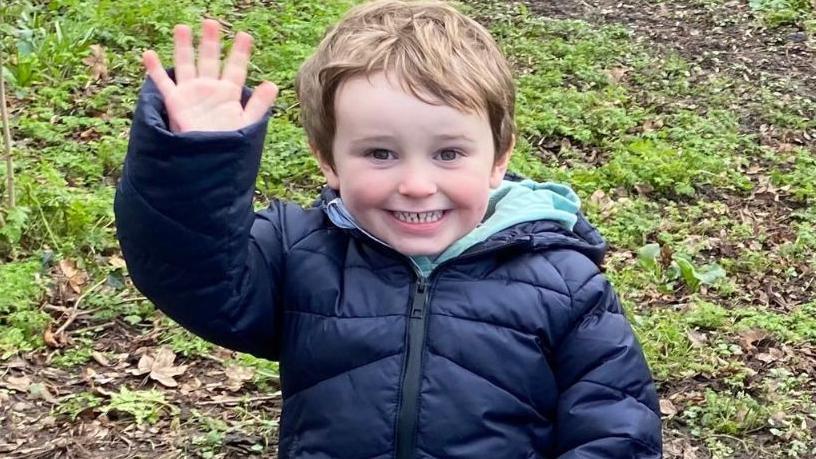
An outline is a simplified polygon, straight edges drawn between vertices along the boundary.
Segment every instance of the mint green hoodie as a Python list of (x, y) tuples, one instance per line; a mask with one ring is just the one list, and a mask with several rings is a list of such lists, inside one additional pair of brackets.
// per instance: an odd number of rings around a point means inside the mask
[[(517, 182), (505, 180), (500, 187), (491, 192), (485, 217), (481, 224), (451, 245), (443, 252), (434, 258), (425, 256), (410, 257), (415, 263), (423, 276), (428, 276), (436, 266), (447, 260), (457, 257), (471, 247), (485, 240), (492, 235), (517, 224), (531, 221), (544, 220), (556, 221), (568, 230), (573, 230), (580, 207), (580, 199), (569, 186), (550, 182), (540, 183), (530, 180), (525, 180)], [(335, 225), (345, 228), (357, 228), (365, 232), (347, 211), (340, 198), (336, 198), (326, 206), (325, 211)]]

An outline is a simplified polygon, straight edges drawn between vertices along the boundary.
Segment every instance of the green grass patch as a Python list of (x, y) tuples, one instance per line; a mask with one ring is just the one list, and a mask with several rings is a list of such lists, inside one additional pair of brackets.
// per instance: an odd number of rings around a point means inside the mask
[[(676, 417), (714, 457), (736, 457), (740, 440), (751, 446), (760, 441), (792, 457), (808, 457), (813, 435), (801, 427), (816, 419), (811, 381), (791, 368), (775, 368), (758, 378), (747, 365), (739, 334), (758, 328), (768, 333), (770, 342), (793, 346), (816, 344), (816, 303), (803, 304), (784, 314), (753, 305), (715, 303), (694, 292), (704, 284), (695, 276), (706, 263), (719, 262), (729, 274), (705, 294), (734, 299), (740, 275), (761, 272), (791, 282), (798, 272), (773, 273), (774, 260), (763, 247), (772, 243), (772, 231), (731, 220), (724, 195), (748, 197), (752, 186), (742, 172), (755, 162), (772, 165), (771, 182), (805, 204), (814, 202), (816, 167), (811, 151), (786, 147), (784, 154), (759, 145), (760, 136), (745, 129), (768, 123), (770, 132), (799, 139), (813, 127), (813, 103), (774, 86), (743, 94), (746, 84), (729, 80), (726, 72), (706, 78), (701, 68), (675, 53), (661, 56), (622, 27), (537, 17), (521, 3), (482, 1), (460, 5), (488, 24), (514, 67), (518, 86), (517, 118), (519, 139), (510, 169), (537, 180), (570, 182), (585, 202), (585, 211), (613, 247), (607, 274), (622, 297), (658, 382), (665, 388), (690, 383), (700, 396)], [(0, 356), (42, 347), (41, 333), (50, 318), (38, 309), (43, 293), (40, 253), (81, 260), (93, 278), (108, 274), (110, 286), (87, 294), (82, 307), (95, 310), (93, 323), (121, 319), (142, 329), (157, 317), (153, 306), (124, 285), (124, 277), (97, 261), (117, 252), (112, 213), (113, 185), (121, 174), (131, 114), (144, 74), (138, 59), (143, 49), (156, 48), (166, 66), (172, 65), (171, 29), (176, 22), (197, 26), (204, 13), (230, 23), (226, 36), (245, 29), (256, 38), (248, 86), (267, 78), (280, 86), (279, 114), (271, 120), (257, 184), (259, 208), (275, 197), (310, 204), (324, 181), (300, 128), (293, 89), (294, 74), (325, 31), (355, 0), (331, 2), (234, 2), (226, 0), (163, 3), (157, 0), (52, 0), (45, 2), (10, 0), (0, 12), (0, 49), (8, 56), (3, 71), (16, 106), (11, 126), (15, 142), (18, 208), (0, 210)], [(56, 413), (73, 421), (88, 411), (130, 417), (143, 427), (178, 412), (160, 391), (132, 391), (124, 387), (107, 399), (85, 392), (61, 400)], [(223, 455), (228, 437), (237, 427), (262, 437), (251, 448), (263, 452), (278, 423), (246, 404), (225, 414), (238, 423), (229, 425), (211, 414), (194, 413), (190, 449), (205, 458)], [(805, 207), (786, 220), (796, 239), (777, 247), (781, 256), (814, 263), (816, 213)], [(813, 11), (799, 0), (752, 0), (751, 8), (769, 26), (807, 22)], [(210, 352), (212, 345), (163, 320), (160, 341), (188, 359)], [(686, 258), (685, 273), (669, 274), (633, 260), (642, 247), (656, 243), (671, 248), (675, 261)], [(253, 368), (255, 390), (278, 391), (278, 364), (240, 354), (231, 362)], [(88, 331), (70, 348), (55, 352), (53, 365), (69, 369), (90, 362), (92, 333)], [(94, 83), (85, 62), (91, 43), (105, 46), (110, 79)], [(731, 248), (749, 246), (734, 259), (711, 260), (719, 242)], [(599, 189), (615, 202), (591, 203), (589, 197)], [(720, 0), (695, 0), (696, 4), (722, 4)], [(665, 303), (637, 299), (667, 298)]]
[(176, 406), (168, 402), (163, 393), (154, 389), (148, 390), (140, 390), (132, 391), (124, 386), (120, 386), (119, 392), (111, 394), (109, 401), (101, 407), (101, 411), (107, 414), (126, 415), (131, 416), (137, 425), (150, 424), (154, 424), (162, 417), (168, 415), (174, 416), (178, 414), (179, 410)]
[(61, 350), (52, 357), (51, 363), (57, 367), (66, 368), (71, 368), (86, 364), (91, 361), (93, 349), (92, 344), (92, 340), (87, 338), (74, 338), (72, 346)]
[(809, 0), (749, 0), (749, 6), (767, 26), (772, 28), (794, 24), (807, 17), (814, 7)]
[(775, 169), (771, 175), (772, 183), (778, 186), (789, 187), (792, 195), (798, 199), (807, 202), (816, 202), (816, 183), (813, 182), (816, 177), (816, 156), (812, 153), (802, 147), (801, 149), (796, 150), (794, 161), (789, 170)]
[(169, 346), (176, 353), (188, 358), (204, 355), (211, 351), (214, 345), (202, 339), (177, 325), (169, 319), (165, 321), (167, 328), (162, 335), (160, 342)]
[(258, 358), (248, 354), (239, 353), (232, 363), (248, 367), (253, 369), (255, 373), (253, 383), (257, 385), (260, 390), (265, 391), (271, 390), (273, 386), (277, 386), (279, 381), (279, 363)]
[(42, 332), (49, 319), (48, 315), (38, 309), (38, 304), (43, 293), (43, 286), (40, 277), (41, 265), (39, 261), (30, 260), (4, 264), (0, 264), (0, 358), (4, 359), (17, 352), (31, 350), (43, 346)]
[(711, 377), (728, 376), (738, 372), (744, 365), (739, 357), (742, 353), (738, 344), (740, 332), (755, 329), (765, 330), (776, 340), (790, 344), (816, 344), (816, 303), (805, 304), (788, 313), (783, 314), (752, 307), (728, 309), (717, 304), (697, 299), (685, 310), (653, 310), (647, 315), (634, 315), (634, 325), (656, 378), (660, 380), (675, 380), (702, 374)]

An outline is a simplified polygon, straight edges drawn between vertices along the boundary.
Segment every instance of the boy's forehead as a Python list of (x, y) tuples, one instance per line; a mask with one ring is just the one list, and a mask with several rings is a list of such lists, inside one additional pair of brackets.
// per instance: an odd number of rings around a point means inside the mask
[(335, 113), (337, 124), (366, 131), (371, 135), (377, 135), (382, 128), (389, 128), (395, 124), (425, 125), (440, 136), (462, 135), (464, 131), (476, 128), (482, 128), (487, 121), (481, 114), (462, 112), (444, 103), (432, 104), (420, 99), (401, 87), (400, 83), (392, 77), (387, 77), (381, 72), (372, 75), (355, 77), (345, 81), (338, 87), (335, 99)]

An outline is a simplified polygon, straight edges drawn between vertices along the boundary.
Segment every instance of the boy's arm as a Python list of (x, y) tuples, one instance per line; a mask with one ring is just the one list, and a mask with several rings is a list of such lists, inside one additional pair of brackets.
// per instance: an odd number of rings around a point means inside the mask
[(153, 81), (149, 78), (141, 91), (130, 134), (130, 140), (122, 178), (118, 186), (114, 205), (118, 237), (134, 284), (165, 313), (185, 327), (208, 340), (233, 349), (273, 359), (276, 355), (277, 304), (283, 259), (281, 232), (275, 206), (255, 216), (252, 207), (252, 199), (268, 117), (235, 131), (174, 133), (170, 131), (161, 94)]
[(571, 294), (574, 308), (580, 315), (575, 322), (574, 328), (564, 337), (554, 356), (557, 381), (560, 391), (556, 424), (559, 459), (642, 458), (662, 458), (661, 427), (657, 396), (650, 372), (641, 348), (620, 306), (617, 296), (604, 276), (586, 258), (580, 257), (588, 264), (570, 263), (561, 270), (569, 284), (578, 286)]

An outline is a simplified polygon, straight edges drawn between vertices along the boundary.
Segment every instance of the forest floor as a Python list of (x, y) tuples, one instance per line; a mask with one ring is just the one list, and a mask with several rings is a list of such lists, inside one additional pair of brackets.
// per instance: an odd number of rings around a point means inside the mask
[[(611, 244), (605, 267), (643, 345), (658, 386), (663, 417), (665, 458), (816, 458), (816, 94), (816, 16), (810, 3), (802, 0), (570, 0), (517, 2), (470, 0), (461, 8), (490, 28), (513, 65), (518, 83), (518, 142), (511, 168), (532, 179), (570, 182), (584, 202), (584, 211)], [(257, 39), (249, 84), (267, 79), (280, 84), (282, 115), (272, 118), (257, 185), (257, 209), (274, 197), (309, 204), (323, 182), (298, 125), (291, 81), (300, 63), (313, 49), (326, 27), (357, 1), (234, 0), (174, 2), (151, 0), (30, 2), (11, 0), (0, 9), (0, 49), (4, 56), (15, 159), (17, 208), (0, 207), (0, 457), (25, 458), (84, 457), (275, 457), (281, 402), (277, 364), (212, 346), (176, 326), (134, 289), (115, 238), (112, 201), (127, 145), (129, 122), (143, 75), (138, 61), (142, 49), (154, 48), (169, 62), (173, 24), (197, 24), (203, 16), (220, 18), (229, 34), (246, 29)]]

